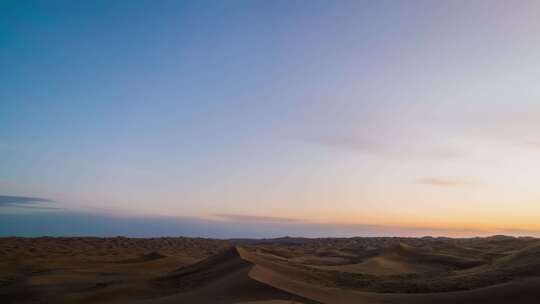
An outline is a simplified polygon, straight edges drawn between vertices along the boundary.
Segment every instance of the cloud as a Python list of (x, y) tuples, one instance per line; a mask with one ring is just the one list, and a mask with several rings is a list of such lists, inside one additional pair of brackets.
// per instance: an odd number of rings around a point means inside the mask
[(426, 185), (439, 187), (460, 188), (469, 188), (477, 186), (478, 182), (476, 180), (469, 178), (465, 178), (461, 177), (457, 178), (456, 177), (450, 178), (443, 178), (429, 177), (427, 178), (416, 179), (416, 183)]
[(365, 154), (392, 158), (397, 159), (405, 158), (424, 159), (444, 159), (449, 160), (462, 158), (466, 155), (460, 151), (447, 147), (423, 147), (419, 145), (412, 145), (409, 143), (398, 142), (394, 141), (374, 140), (367, 137), (346, 136), (338, 135), (326, 135), (322, 136), (314, 136), (305, 138), (305, 140), (325, 146), (337, 149), (353, 151)]
[(235, 214), (215, 214), (214, 216), (218, 217), (218, 218), (231, 221), (250, 222), (273, 223), (286, 223), (303, 222), (298, 219), (278, 217), (262, 216), (251, 215)]
[(54, 207), (48, 206), (43, 206), (39, 204), (43, 203), (53, 203), (54, 201), (44, 198), (34, 197), (16, 196), (12, 196), (0, 195), (0, 207), (11, 207), (27, 209), (59, 209)]
[(527, 145), (532, 148), (535, 148), (540, 149), (540, 141), (530, 141), (526, 143), (528, 144)]
[(307, 138), (308, 141), (315, 142), (322, 145), (341, 149), (354, 150), (372, 154), (381, 154), (385, 152), (383, 145), (374, 141), (364, 139), (342, 136), (335, 135), (331, 136), (327, 135), (325, 136), (316, 136)]
[[(513, 103), (504, 103), (503, 107), (493, 109), (489, 115), (486, 115), (485, 108), (479, 108), (474, 111), (470, 110), (465, 113), (461, 114), (460, 120), (456, 122), (463, 128), (469, 137), (473, 136), (475, 139), (485, 140), (511, 146), (528, 146), (534, 148), (540, 148), (540, 142), (538, 139), (538, 131), (540, 127), (540, 120), (537, 119), (540, 115), (540, 109), (537, 100), (534, 106), (518, 106)], [(512, 107), (508, 107), (508, 104), (512, 104)]]
[(425, 153), (426, 156), (429, 156), (434, 158), (445, 159), (457, 159), (464, 158), (466, 154), (462, 152), (455, 149), (447, 148), (440, 148), (438, 149), (434, 149)]

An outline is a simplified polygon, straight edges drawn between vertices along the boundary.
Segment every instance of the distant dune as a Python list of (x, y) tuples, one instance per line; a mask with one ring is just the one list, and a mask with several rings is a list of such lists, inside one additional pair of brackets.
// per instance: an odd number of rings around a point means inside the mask
[(287, 238), (263, 240), (223, 240), (179, 238), (132, 239), (126, 238), (0, 238), (0, 303), (251, 303), (266, 304), (301, 303), (444, 303), (537, 303), (540, 296), (540, 240), (532, 238), (518, 238), (498, 236), (487, 238), (456, 239), (444, 238), (327, 238), (321, 239)]

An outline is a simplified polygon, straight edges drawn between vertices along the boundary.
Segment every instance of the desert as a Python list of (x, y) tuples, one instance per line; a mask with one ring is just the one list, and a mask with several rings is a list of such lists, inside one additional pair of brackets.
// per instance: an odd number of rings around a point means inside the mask
[(540, 0), (6, 0), (0, 0), (0, 304), (540, 304)]
[(121, 237), (107, 238), (78, 237), (74, 238), (57, 238), (53, 237), (25, 238), (13, 237), (0, 239), (0, 297), (4, 303), (305, 303), (535, 303), (540, 293), (540, 240), (533, 238), (520, 238), (504, 236), (494, 236), (485, 238), (364, 238), (323, 238), (231, 239), (227, 240), (175, 237), (142, 239)]

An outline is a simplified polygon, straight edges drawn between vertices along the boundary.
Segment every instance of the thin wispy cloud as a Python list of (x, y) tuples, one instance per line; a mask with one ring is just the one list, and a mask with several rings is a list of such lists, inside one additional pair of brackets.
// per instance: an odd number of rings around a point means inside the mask
[(46, 198), (34, 197), (16, 196), (0, 195), (0, 207), (7, 207), (23, 209), (60, 209), (58, 208), (42, 204), (54, 203), (54, 201)]
[(459, 159), (463, 158), (467, 155), (466, 154), (456, 149), (446, 148), (441, 148), (437, 149), (434, 149), (425, 153), (426, 156), (435, 158), (446, 159)]
[(422, 147), (418, 145), (406, 143), (397, 143), (394, 141), (374, 140), (363, 137), (359, 137), (338, 135), (325, 135), (323, 136), (314, 136), (305, 138), (307, 141), (332, 148), (351, 151), (366, 154), (391, 158), (403, 158), (426, 159), (460, 159), (465, 157), (465, 153), (449, 147)]
[(386, 150), (382, 144), (371, 140), (351, 137), (336, 135), (325, 135), (323, 136), (314, 136), (306, 138), (307, 141), (334, 148), (339, 149), (352, 150), (370, 154), (385, 154), (385, 150)]
[(527, 142), (527, 145), (532, 148), (540, 149), (540, 141), (531, 141)]
[(232, 221), (249, 222), (273, 223), (289, 223), (302, 222), (302, 220), (297, 219), (280, 217), (260, 216), (255, 215), (233, 214), (215, 214), (214, 216), (220, 219)]
[(482, 107), (468, 109), (466, 112), (460, 112), (452, 116), (453, 123), (459, 125), (462, 131), (469, 137), (473, 137), (477, 140), (488, 141), (495, 141), (502, 145), (526, 146), (540, 148), (540, 141), (537, 136), (540, 125), (538, 118), (540, 115), (540, 107), (537, 105), (523, 105), (515, 104), (512, 108), (506, 107), (495, 107), (490, 110), (490, 115), (486, 115), (486, 109)]
[(434, 177), (428, 177), (426, 178), (421, 178), (416, 180), (416, 183), (419, 184), (438, 187), (457, 188), (472, 188), (477, 186), (478, 182), (472, 178), (458, 177), (448, 177), (444, 178)]

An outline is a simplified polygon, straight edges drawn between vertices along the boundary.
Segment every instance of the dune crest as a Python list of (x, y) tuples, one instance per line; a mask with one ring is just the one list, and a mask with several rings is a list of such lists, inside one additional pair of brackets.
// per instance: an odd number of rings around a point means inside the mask
[(3, 303), (146, 303), (155, 304), (166, 303), (281, 304), (285, 303), (374, 304), (396, 303), (413, 304), (488, 303), (492, 304), (535, 303), (540, 296), (540, 239), (499, 237), (460, 239), (436, 238), (327, 238), (321, 239), (287, 238), (264, 240), (233, 240), (229, 241), (181, 238), (139, 239), (117, 238), (8, 238), (0, 239), (0, 298)]

